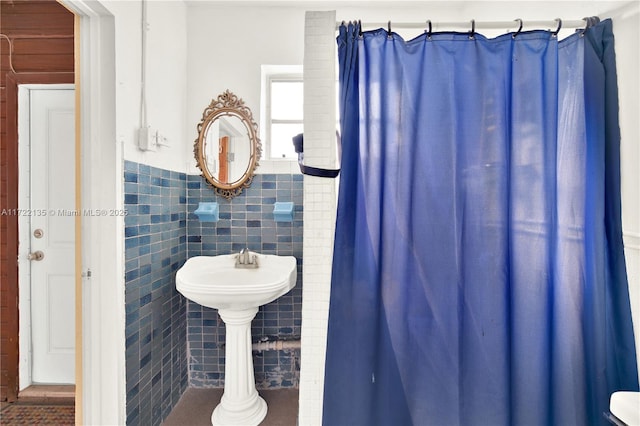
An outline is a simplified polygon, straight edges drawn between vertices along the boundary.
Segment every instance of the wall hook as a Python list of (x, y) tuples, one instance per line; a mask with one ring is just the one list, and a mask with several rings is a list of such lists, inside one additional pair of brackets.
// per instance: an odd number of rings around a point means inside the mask
[(469, 39), (474, 39), (475, 35), (475, 21), (473, 18), (471, 21), (471, 30), (469, 35)]

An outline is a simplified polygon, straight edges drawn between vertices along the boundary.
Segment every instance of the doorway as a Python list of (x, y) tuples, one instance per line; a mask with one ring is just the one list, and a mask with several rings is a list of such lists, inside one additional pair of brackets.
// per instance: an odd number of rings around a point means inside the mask
[[(41, 0), (27, 2), (0, 2), (3, 16), (3, 33), (11, 38), (10, 13), (5, 14), (6, 7), (33, 7), (37, 16), (42, 18), (44, 8), (63, 5), (74, 14), (74, 55), (65, 55), (74, 62), (71, 67), (51, 69), (42, 61), (38, 62), (40, 68), (32, 70), (17, 66), (5, 75), (6, 90), (0, 91), (4, 101), (6, 95), (7, 115), (1, 119), (8, 137), (7, 152), (1, 170), (6, 178), (8, 191), (2, 191), (7, 207), (18, 210), (18, 177), (17, 114), (18, 86), (24, 84), (76, 83), (76, 176), (75, 209), (121, 208), (123, 201), (119, 182), (122, 178), (122, 146), (115, 143), (115, 24), (113, 15), (97, 0)], [(119, 257), (124, 249), (123, 220), (84, 216), (75, 218), (76, 258), (76, 302), (75, 345), (76, 349), (75, 378), (75, 418), (82, 424), (123, 424), (125, 415), (124, 370), (124, 266)], [(0, 348), (8, 353), (2, 367), (10, 370), (0, 388), (8, 401), (16, 401), (18, 386), (18, 305), (12, 304), (1, 311), (3, 320), (2, 334), (10, 337), (15, 345), (3, 344)], [(2, 241), (6, 241), (8, 257), (3, 258), (3, 278), (1, 287), (4, 300), (18, 300), (18, 221), (16, 216), (6, 216), (2, 222)], [(53, 59), (52, 49), (42, 49), (40, 43), (49, 38), (41, 37), (34, 43), (22, 44), (36, 47)], [(51, 12), (44, 15), (46, 25), (32, 28), (51, 26)], [(18, 30), (22, 28), (22, 19), (15, 25)], [(54, 45), (62, 44), (55, 38)], [(28, 57), (40, 58), (37, 54)]]
[(18, 92), (18, 119), (19, 135), (18, 148), (19, 178), (18, 211), (25, 214), (18, 215), (20, 320), (19, 355), (20, 392), (33, 385), (74, 385), (75, 378), (75, 220), (78, 213), (75, 209), (75, 101), (74, 85), (20, 85)]

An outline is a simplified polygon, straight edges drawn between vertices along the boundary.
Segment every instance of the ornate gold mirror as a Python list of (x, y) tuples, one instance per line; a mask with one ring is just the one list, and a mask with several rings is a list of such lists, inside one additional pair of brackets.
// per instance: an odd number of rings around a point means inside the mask
[(202, 171), (202, 175), (214, 188), (216, 193), (228, 199), (240, 194), (244, 188), (250, 187), (262, 150), (260, 141), (258, 137), (258, 128), (253, 119), (251, 111), (239, 97), (227, 90), (209, 104), (203, 113), (202, 118), (197, 127), (198, 131), (198, 137), (195, 142), (194, 153), (198, 168)]

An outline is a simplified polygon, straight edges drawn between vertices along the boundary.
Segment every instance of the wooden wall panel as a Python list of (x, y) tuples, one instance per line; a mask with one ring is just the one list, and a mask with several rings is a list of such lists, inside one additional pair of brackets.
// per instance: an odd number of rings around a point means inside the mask
[(14, 67), (19, 73), (24, 72), (58, 72), (67, 70), (69, 62), (73, 65), (73, 54), (67, 55), (30, 55), (32, 54), (24, 55), (16, 54), (13, 58), (13, 63)]
[[(17, 111), (17, 84), (34, 83), (73, 83), (74, 59), (74, 15), (55, 0), (0, 0), (0, 32), (10, 38), (13, 46), (12, 59), (13, 71), (9, 63), (9, 43), (3, 36), (0, 40), (0, 209), (17, 209), (17, 129), (16, 125)], [(17, 299), (18, 295), (17, 268), (17, 216), (5, 215), (0, 216), (0, 401), (17, 399), (18, 379), (18, 314)]]
[[(10, 72), (9, 65), (9, 42), (4, 37), (0, 37), (0, 87), (4, 88), (5, 84), (6, 72)], [(2, 92), (2, 103), (4, 107), (5, 99), (4, 89), (0, 89)], [(4, 15), (0, 15), (0, 23), (3, 23), (4, 19)], [(4, 30), (3, 26), (0, 26), (0, 33), (4, 34)], [(0, 113), (4, 118), (5, 109), (3, 108)], [(0, 3), (0, 14), (2, 9), (2, 3)], [(4, 132), (3, 127), (0, 131)]]
[[(69, 28), (73, 28), (74, 16), (64, 7), (55, 0), (2, 0), (2, 32), (6, 34), (17, 35), (44, 35), (69, 34)], [(74, 34), (72, 30), (70, 34)]]

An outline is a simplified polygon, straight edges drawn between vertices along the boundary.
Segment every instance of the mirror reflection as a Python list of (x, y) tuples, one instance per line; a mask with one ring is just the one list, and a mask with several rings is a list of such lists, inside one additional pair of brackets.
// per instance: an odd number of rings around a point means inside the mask
[(195, 143), (194, 152), (197, 164), (206, 180), (211, 184), (219, 195), (230, 198), (241, 193), (243, 189), (250, 185), (261, 153), (261, 145), (257, 135), (257, 125), (253, 120), (250, 109), (244, 105), (243, 101), (231, 92), (227, 90), (211, 102), (204, 112), (198, 127), (199, 136)]
[(249, 132), (241, 118), (233, 115), (221, 117), (211, 122), (206, 132), (204, 149), (207, 168), (213, 177), (219, 182), (225, 184), (232, 184), (240, 180), (246, 173), (248, 168), (251, 151)]

